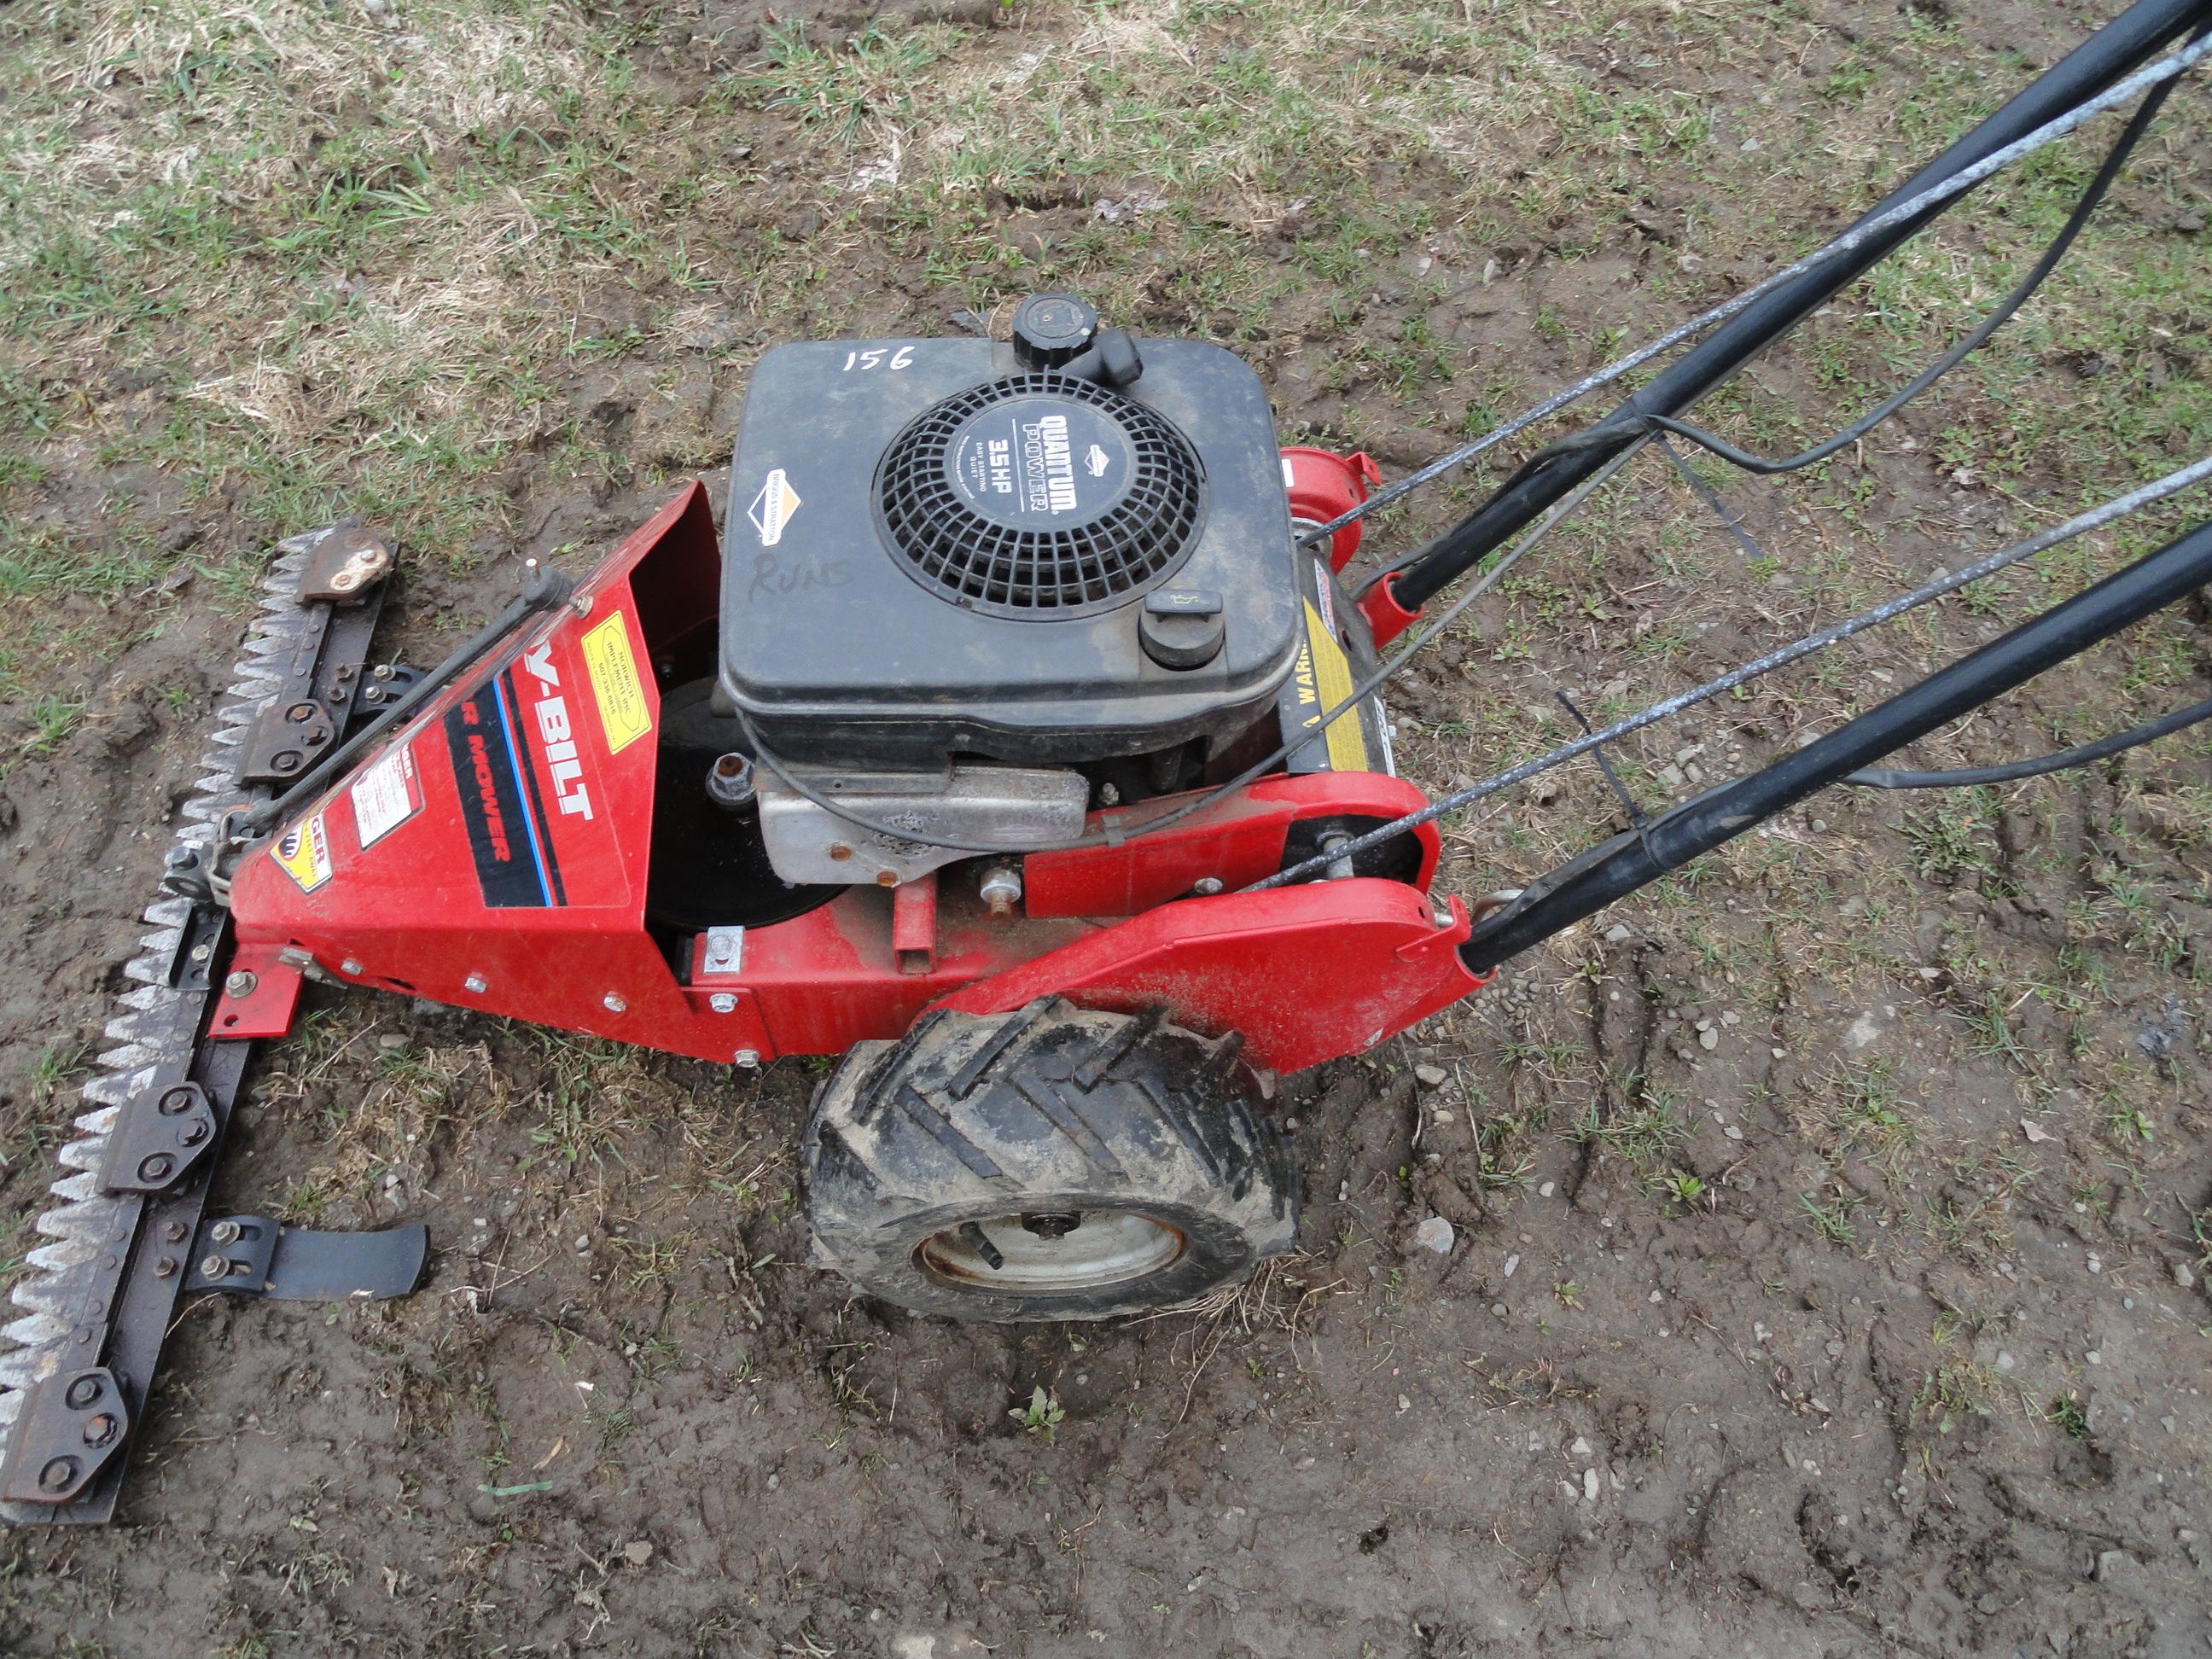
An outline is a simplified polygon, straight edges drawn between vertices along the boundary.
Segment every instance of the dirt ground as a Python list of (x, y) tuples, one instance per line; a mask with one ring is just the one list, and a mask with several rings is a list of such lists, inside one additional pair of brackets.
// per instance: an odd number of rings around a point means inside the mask
[[(1273, 1656), (2202, 1654), (2211, 1644), (2212, 1085), (2204, 1060), (2212, 747), (2194, 733), (2084, 771), (1964, 797), (1830, 793), (1508, 969), (1493, 988), (1376, 1052), (1288, 1084), (1305, 1176), (1303, 1251), (1201, 1306), (1109, 1328), (963, 1326), (907, 1317), (806, 1267), (793, 1157), (817, 1066), (738, 1073), (396, 1000), (330, 994), (258, 1064), (216, 1201), (331, 1227), (428, 1221), (436, 1254), (419, 1295), (370, 1309), (197, 1304), (182, 1317), (117, 1525), (0, 1537), (0, 1650), (30, 1655)], [(691, 475), (721, 490), (750, 362), (775, 340), (842, 331), (947, 333), (1042, 286), (1083, 286), (1139, 331), (1218, 338), (1261, 368), (1285, 437), (1368, 447), (1396, 474), (1835, 226), (2095, 21), (2077, 5), (1463, 8), (649, 5), (619, 13), (379, 0), (361, 9), (10, 8), (0, 422), (0, 886), (17, 941), (0, 959), (0, 1204), (34, 1213), (269, 539), (358, 504), (408, 544), (393, 647), (422, 662), (498, 604), (526, 554), (581, 571)], [(1657, 459), (1626, 475), (1394, 690), (1402, 769), (1441, 790), (1565, 734), (1554, 691), (1616, 714), (2212, 447), (2204, 100), (2185, 88), (2063, 278), (1980, 366), (1809, 481), (1714, 480), (1760, 547), (1749, 559)], [(1747, 442), (1787, 448), (1863, 407), (2003, 288), (2094, 166), (2094, 153), (2039, 170), (1765, 362), (1715, 407)], [(1623, 778), (1650, 805), (1759, 763), (2150, 543), (2151, 525), (2072, 546), (2013, 579), (1623, 747)], [(2201, 599), (1921, 747), (1923, 764), (2035, 753), (2207, 696), (2212, 663)], [(1620, 823), (1595, 769), (1572, 769), (1450, 823), (1443, 886), (1468, 896), (1518, 883)], [(1473, 479), (1381, 526), (1394, 547), (1447, 521)], [(496, 173), (524, 130), (564, 166)], [(1015, 1414), (1042, 1388), (1060, 1416), (1048, 1430)]]

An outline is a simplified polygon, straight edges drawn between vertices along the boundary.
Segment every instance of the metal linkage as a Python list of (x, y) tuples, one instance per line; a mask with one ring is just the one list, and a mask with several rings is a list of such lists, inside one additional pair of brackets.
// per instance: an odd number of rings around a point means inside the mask
[(1838, 237), (1735, 296), (1540, 402), (1528, 411), (1368, 499), (1306, 537), (1315, 543), (1465, 464), (1487, 450), (1711, 330), (1711, 335), (1665, 368), (1599, 428), (1607, 438), (1516, 477), (1458, 526), (1401, 564), (1392, 590), (1399, 605), (1413, 611), (1591, 474), (1628, 441), (1647, 431), (1647, 416), (1678, 416), (1932, 220), (1946, 205), (2017, 159), (2064, 137), (2094, 118), (2172, 81), (2212, 52), (2212, 40), (2198, 40), (2159, 61), (2134, 68), (2191, 29), (2212, 21), (2209, 0), (2139, 0)]
[(1477, 925), (1461, 952), (1471, 971), (1483, 972), (1851, 773), (2118, 632), (2212, 580), (2212, 521), (2209, 521), (1769, 767), (1703, 793), (1635, 833), (1619, 836), (1553, 872)]
[[(1919, 587), (1785, 645), (1734, 670), (1431, 803), (1427, 807), (1362, 834), (1346, 851), (1357, 854), (1678, 714), (1996, 573), (2027, 557), (2114, 521), (2212, 477), (2212, 457), (2208, 457)], [(1252, 885), (1254, 890), (1316, 878), (1327, 861), (1310, 858)]]

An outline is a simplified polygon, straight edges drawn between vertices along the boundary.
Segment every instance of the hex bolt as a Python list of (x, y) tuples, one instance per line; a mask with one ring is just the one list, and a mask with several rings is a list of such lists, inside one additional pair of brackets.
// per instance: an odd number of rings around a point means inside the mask
[(724, 992), (713, 994), (708, 1003), (714, 1012), (726, 1014), (734, 1012), (737, 1006), (737, 998), (733, 994)]
[(112, 1443), (119, 1432), (119, 1421), (112, 1413), (100, 1413), (94, 1415), (85, 1423), (82, 1432), (83, 1442), (87, 1446), (96, 1449)]
[(183, 1242), (187, 1236), (188, 1229), (184, 1222), (173, 1220), (165, 1224), (161, 1231), (161, 1237), (167, 1242), (173, 1243)]
[(984, 872), (979, 882), (978, 892), (994, 917), (1008, 917), (1022, 899), (1024, 890), (1019, 873), (1012, 866), (1000, 865), (992, 866)]
[(258, 987), (258, 976), (251, 971), (237, 970), (227, 975), (224, 988), (227, 995), (234, 1000), (243, 1000), (252, 996)]
[(241, 1228), (236, 1221), (224, 1220), (213, 1224), (210, 1230), (210, 1241), (218, 1245), (226, 1245), (236, 1243), (241, 1236)]
[(1350, 834), (1341, 831), (1333, 831), (1322, 836), (1319, 842), (1319, 851), (1332, 860), (1325, 868), (1323, 879), (1334, 881), (1351, 878), (1355, 873), (1353, 861), (1350, 858), (1337, 856), (1341, 849), (1350, 844), (1352, 839)]
[(488, 980), (483, 974), (472, 972), (467, 975), (464, 982), (465, 989), (471, 994), (481, 994), (488, 989)]
[(190, 953), (190, 959), (198, 963), (204, 963), (209, 960), (212, 954), (212, 946), (204, 943), (193, 947)]
[(97, 1403), (105, 1390), (98, 1376), (88, 1375), (72, 1379), (64, 1393), (65, 1402), (70, 1408), (81, 1410)]
[(363, 971), (362, 963), (357, 959), (348, 957), (341, 961), (340, 969), (341, 972), (349, 976), (359, 976)]
[(51, 1460), (43, 1466), (39, 1474), (39, 1485), (42, 1490), (50, 1492), (61, 1492), (70, 1485), (77, 1473), (78, 1464), (75, 1458), (60, 1455)]
[(166, 1091), (158, 1100), (156, 1110), (161, 1115), (169, 1116), (180, 1115), (191, 1110), (198, 1098), (197, 1091), (189, 1086), (179, 1086)]
[(708, 772), (705, 788), (709, 799), (726, 811), (738, 811), (752, 805), (757, 796), (752, 762), (742, 753), (730, 751), (718, 757)]
[(210, 1279), (220, 1279), (228, 1276), (230, 1263), (221, 1255), (210, 1255), (202, 1260), (198, 1269), (201, 1278)]
[(628, 1005), (624, 998), (617, 993), (609, 992), (603, 999), (603, 1005), (609, 1012), (620, 1013), (626, 1012)]
[(296, 771), (301, 767), (302, 757), (296, 750), (284, 750), (272, 757), (270, 762), (270, 770), (282, 774)]
[(294, 724), (304, 724), (316, 718), (321, 712), (318, 705), (313, 702), (301, 701), (291, 705), (286, 709), (285, 720)]
[(173, 1256), (164, 1255), (156, 1260), (153, 1270), (156, 1278), (166, 1279), (174, 1276), (179, 1264)]
[(210, 1127), (204, 1121), (195, 1121), (181, 1126), (176, 1137), (179, 1145), (187, 1147), (198, 1146), (208, 1139)]
[(733, 1057), (733, 1063), (740, 1068), (748, 1069), (756, 1069), (761, 1065), (761, 1057), (757, 1050), (748, 1048), (737, 1050)]
[(378, 664), (371, 671), (372, 677), (378, 681), (388, 681), (393, 678), (394, 669), (391, 664)]
[(174, 1158), (167, 1153), (154, 1153), (143, 1158), (137, 1168), (139, 1180), (151, 1183), (165, 1182), (173, 1174), (176, 1165)]
[(1224, 890), (1224, 884), (1221, 878), (1210, 876), (1200, 878), (1194, 884), (1193, 890), (1197, 896), (1206, 896), (1218, 895)]

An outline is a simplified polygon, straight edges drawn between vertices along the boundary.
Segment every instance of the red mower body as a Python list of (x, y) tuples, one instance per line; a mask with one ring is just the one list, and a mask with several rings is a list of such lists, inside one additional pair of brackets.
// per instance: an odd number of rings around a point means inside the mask
[(212, 1023), (217, 1036), (276, 1036), (290, 1024), (302, 975), (313, 975), (698, 1057), (746, 1064), (899, 1036), (928, 1007), (1001, 1011), (1052, 993), (1101, 1011), (1162, 1006), (1176, 1022), (1206, 1034), (1242, 1033), (1256, 1063), (1287, 1072), (1368, 1048), (1479, 985), (1455, 954), (1468, 917), (1428, 897), (1438, 842), (1424, 826), (1417, 879), (1354, 878), (1249, 894), (1233, 890), (1284, 867), (1285, 842), (1303, 818), (1391, 818), (1424, 805), (1418, 789), (1383, 773), (1328, 771), (1266, 777), (1176, 827), (1127, 840), (1127, 830), (1182, 798), (1090, 815), (1093, 844), (1027, 856), (1025, 904), (996, 917), (961, 885), (929, 876), (895, 890), (857, 886), (787, 921), (675, 935), (647, 923), (659, 703), (714, 653), (720, 557), (707, 492), (695, 483), (622, 545), (555, 615), (526, 623), (235, 870), (230, 894), (238, 942), (232, 984)]

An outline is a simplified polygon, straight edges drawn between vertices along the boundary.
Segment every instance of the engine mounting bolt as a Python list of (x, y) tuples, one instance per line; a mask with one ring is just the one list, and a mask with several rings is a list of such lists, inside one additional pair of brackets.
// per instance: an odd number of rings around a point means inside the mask
[(55, 1457), (43, 1466), (39, 1475), (39, 1485), (43, 1491), (56, 1492), (64, 1490), (75, 1477), (78, 1466), (75, 1458)]
[(735, 1052), (732, 1062), (741, 1069), (757, 1069), (761, 1065), (761, 1058), (757, 1050), (750, 1048), (740, 1048)]
[(363, 972), (362, 963), (357, 959), (348, 957), (343, 960), (340, 964), (340, 972), (349, 976), (358, 976)]
[(708, 771), (705, 787), (709, 799), (725, 810), (737, 811), (752, 804), (757, 795), (753, 764), (746, 756), (734, 751), (720, 756)]
[(1221, 878), (1209, 876), (1200, 878), (1194, 884), (1194, 892), (1199, 896), (1206, 896), (1217, 895), (1223, 891), (1224, 884)]
[(210, 1255), (198, 1265), (201, 1277), (210, 1279), (220, 1279), (228, 1276), (230, 1265), (227, 1259), (219, 1255)]
[(250, 971), (240, 970), (229, 974), (225, 981), (225, 994), (234, 1000), (243, 1000), (252, 996), (258, 987), (258, 976)]
[(978, 892), (994, 917), (1009, 916), (1022, 900), (1024, 890), (1020, 874), (1010, 866), (994, 866), (985, 871), (979, 882)]
[(737, 999), (733, 994), (723, 992), (712, 994), (709, 1000), (710, 1006), (716, 1013), (729, 1013), (734, 1012), (737, 1006)]
[(236, 1221), (224, 1220), (214, 1224), (210, 1229), (210, 1236), (212, 1242), (219, 1245), (226, 1245), (237, 1242), (240, 1236), (241, 1229)]
[(466, 976), (464, 984), (465, 989), (470, 993), (481, 994), (488, 989), (488, 980), (482, 973), (471, 973)]
[(628, 1006), (625, 1000), (617, 993), (610, 992), (603, 998), (603, 1005), (608, 1012), (617, 1013), (621, 1013), (626, 1011)]

